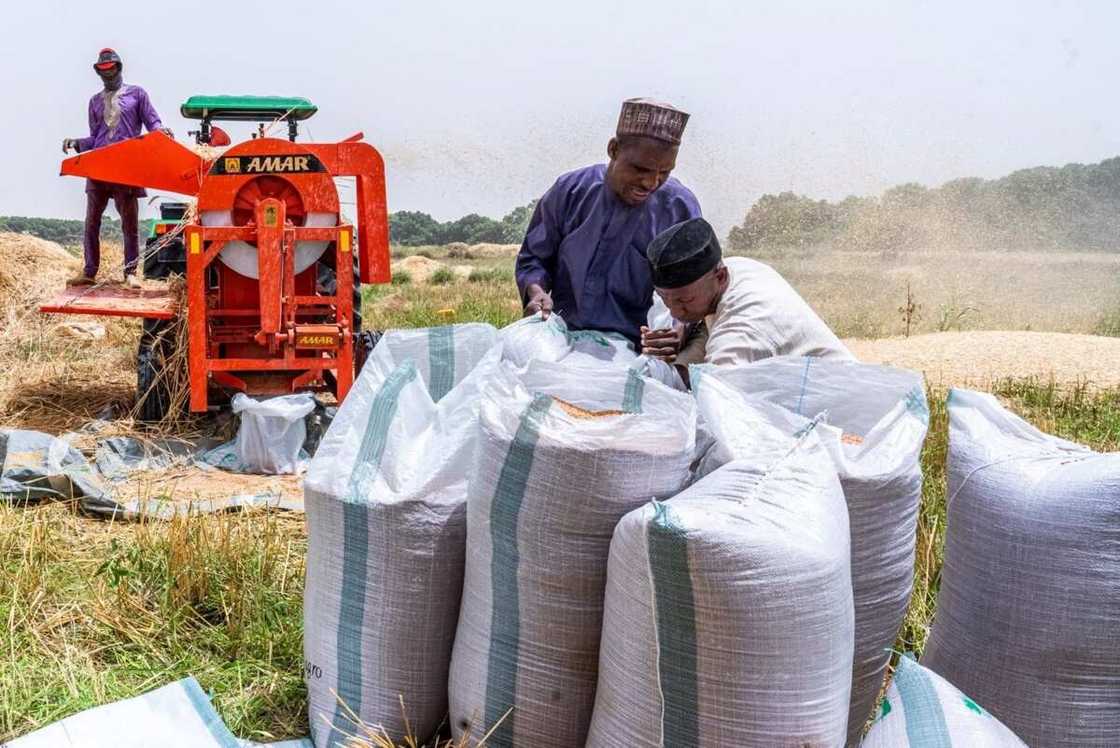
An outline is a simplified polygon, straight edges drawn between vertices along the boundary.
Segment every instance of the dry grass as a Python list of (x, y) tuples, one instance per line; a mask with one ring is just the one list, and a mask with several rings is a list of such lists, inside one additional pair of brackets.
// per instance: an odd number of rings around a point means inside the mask
[[(5, 373), (0, 378), (0, 423), (7, 427), (27, 428), (57, 433), (79, 427), (107, 410), (131, 405), (135, 383), (134, 355), (138, 321), (96, 320), (105, 328), (105, 338), (95, 343), (78, 340), (55, 332), (58, 325), (79, 318), (42, 316), (35, 310), (41, 301), (64, 287), (66, 279), (80, 271), (81, 263), (59, 246), (20, 235), (0, 234), (0, 268), (7, 268), (0, 321), (0, 367)], [(123, 256), (118, 245), (103, 245), (103, 262), (110, 266)]]
[[(167, 333), (176, 339), (171, 358), (165, 362), (165, 376), (174, 403), (169, 418), (153, 427), (136, 421), (136, 352), (142, 326), (138, 319), (93, 317), (86, 315), (42, 315), (36, 311), (39, 304), (65, 287), (66, 280), (81, 271), (81, 261), (58, 245), (23, 235), (0, 233), (0, 371), (0, 425), (58, 434), (79, 428), (94, 419), (107, 417), (110, 422), (98, 436), (127, 435), (197, 435), (199, 421), (184, 415), (189, 386), (185, 373), (185, 325), (177, 324)], [(102, 277), (118, 277), (123, 266), (123, 250), (120, 244), (102, 242)], [(105, 335), (96, 341), (74, 336), (69, 329), (74, 322), (101, 327)]]
[(923, 372), (931, 384), (941, 386), (965, 386), (985, 388), (988, 383), (1009, 377), (1026, 378), (1106, 389), (1120, 387), (1120, 338), (1064, 333), (1008, 331), (966, 331), (922, 334), (906, 339), (900, 337), (887, 339), (846, 341), (850, 349), (860, 360)]
[(402, 717), (408, 734), (399, 742), (393, 739), (383, 727), (366, 723), (343, 702), (339, 701), (348, 718), (358, 726), (355, 733), (347, 734), (344, 742), (345, 748), (467, 748), (486, 748), (489, 739), (497, 729), (512, 713), (512, 709), (484, 734), (476, 740), (469, 730), (458, 739), (433, 739), (428, 742), (415, 736), (412, 732), (408, 718), (406, 705), (403, 696), (400, 700)]
[(907, 282), (911, 284), (919, 311), (914, 333), (954, 330), (1027, 330), (1094, 334), (1120, 307), (1120, 254), (1021, 252), (1008, 253), (960, 252), (913, 252), (889, 256), (869, 252), (831, 251), (823, 248), (809, 252), (790, 251), (771, 257), (759, 257), (784, 275), (841, 337), (876, 338), (903, 334), (904, 326), (899, 308), (905, 304)]
[(191, 673), (215, 696), (215, 705), (236, 733), (262, 740), (306, 733), (302, 663), (301, 602), (305, 541), (302, 518), (272, 512), (249, 512), (235, 515), (185, 516), (166, 522), (113, 523), (84, 520), (63, 504), (16, 510), (0, 503), (0, 620), (4, 620), (5, 640), (0, 657), (0, 741), (24, 733), (91, 706), (138, 694)]

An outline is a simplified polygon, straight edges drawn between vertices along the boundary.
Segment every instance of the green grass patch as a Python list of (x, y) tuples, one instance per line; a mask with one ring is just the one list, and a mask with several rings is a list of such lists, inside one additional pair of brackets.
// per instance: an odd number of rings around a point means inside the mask
[(0, 665), (0, 741), (22, 734), (84, 709), (137, 695), (192, 673), (213, 696), (216, 707), (236, 735), (262, 741), (307, 734), (305, 689), (302, 680), (302, 608), (303, 560), (306, 548), (302, 518), (262, 512), (124, 525), (82, 519), (60, 504), (14, 510), (0, 503), (0, 616), (7, 629)]
[(1094, 334), (1112, 337), (1120, 337), (1120, 307), (1102, 317), (1094, 330)]
[(512, 270), (506, 267), (493, 267), (489, 268), (473, 268), (468, 276), (468, 281), (472, 283), (493, 283), (512, 284), (514, 281), (514, 275)]
[(446, 285), (456, 282), (457, 276), (455, 272), (448, 268), (438, 268), (428, 277), (428, 284), (439, 286)]

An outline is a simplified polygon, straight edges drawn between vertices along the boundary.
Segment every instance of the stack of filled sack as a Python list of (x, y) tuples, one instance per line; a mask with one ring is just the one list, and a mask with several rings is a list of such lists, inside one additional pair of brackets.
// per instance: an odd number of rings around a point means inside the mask
[(1120, 733), (1120, 613), (1119, 468), (1115, 459), (1040, 435), (981, 395), (953, 393), (949, 522), (941, 605), (923, 666), (903, 658), (882, 702), (878, 699), (910, 596), (922, 476), (919, 458), (929, 421), (923, 382), (915, 373), (851, 362), (777, 358), (738, 368), (693, 367), (691, 393), (615, 335), (570, 330), (556, 315), (530, 317), (500, 331), (483, 324), (386, 333), (371, 357), (311, 463), (305, 486), (310, 537), (305, 606), (306, 673), (314, 744), (337, 747), (364, 729), (427, 740), (442, 728), (470, 744), (543, 746), (890, 745), (1022, 745), (1103, 745)]

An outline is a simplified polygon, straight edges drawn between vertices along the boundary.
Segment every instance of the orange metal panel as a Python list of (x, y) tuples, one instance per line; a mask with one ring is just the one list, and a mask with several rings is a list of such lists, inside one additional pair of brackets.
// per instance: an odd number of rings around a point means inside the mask
[(391, 279), (390, 268), (389, 235), (384, 162), (379, 152), (369, 143), (349, 141), (332, 144), (305, 144), (306, 148), (318, 156), (334, 176), (356, 176), (357, 182), (358, 243), (361, 281), (365, 283), (388, 283)]
[(198, 194), (207, 164), (198, 154), (158, 131), (100, 148), (91, 150), (66, 159), (62, 162), (61, 175), (69, 175), (139, 187), (146, 187), (188, 195)]
[[(202, 187), (198, 193), (198, 207), (200, 211), (229, 211), (234, 208), (239, 191), (250, 182), (260, 177), (282, 180), (295, 189), (305, 212), (339, 213), (337, 189), (332, 178), (333, 169), (324, 161), (319, 171), (267, 171), (272, 168), (284, 169), (287, 157), (291, 155), (293, 168), (300, 165), (295, 159), (300, 156), (309, 157), (315, 156), (311, 145), (273, 138), (258, 138), (240, 143), (224, 151), (219, 157), (209, 164)], [(313, 168), (317, 166), (312, 162), (305, 165)]]
[(202, 252), (204, 248), (201, 227), (188, 225), (183, 234), (187, 253), (187, 296), (188, 348), (188, 365), (190, 384), (190, 411), (203, 413), (208, 407), (208, 389), (207, 346), (208, 324), (206, 313), (206, 269), (207, 259)]
[(339, 347), (341, 338), (340, 329), (337, 325), (297, 325), (294, 332), (295, 340), (295, 349), (300, 350), (326, 350), (333, 351)]
[(97, 287), (69, 287), (39, 307), (41, 312), (60, 314), (82, 314), (104, 316), (135, 317), (158, 319), (173, 319), (178, 313), (178, 305), (166, 289), (148, 290), (131, 289), (120, 286), (101, 286)]
[(290, 360), (277, 358), (273, 359), (211, 359), (206, 363), (211, 371), (278, 371), (282, 370), (293, 371), (303, 371), (309, 369), (333, 368), (339, 364), (340, 359), (334, 358), (305, 358)]
[(285, 266), (291, 263), (284, 262), (284, 255), (290, 254), (287, 247), (283, 247), (285, 211), (284, 204), (277, 199), (269, 198), (258, 203), (255, 211), (259, 301), (262, 332), (268, 335), (281, 331), (282, 284)]

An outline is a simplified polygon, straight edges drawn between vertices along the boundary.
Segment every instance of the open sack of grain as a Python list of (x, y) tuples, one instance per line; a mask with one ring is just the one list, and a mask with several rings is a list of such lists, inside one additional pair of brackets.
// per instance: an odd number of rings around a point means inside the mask
[(1103, 454), (1043, 433), (1003, 408), (991, 395), (956, 389), (949, 396), (950, 427), (947, 524), (943, 574), (935, 619), (922, 661), (988, 709), (1029, 744), (1041, 746), (1114, 746), (1120, 743), (1120, 469), (1120, 453)]
[(380, 340), (323, 439), (309, 468), (304, 489), (309, 539), (305, 596), (305, 653), (311, 730), (317, 747), (338, 746), (358, 730), (351, 713), (373, 729), (379, 726), (395, 741), (404, 740), (407, 719), (413, 733), (425, 740), (436, 731), (447, 713), (447, 677), (463, 579), (467, 481), (473, 467), (481, 389), (498, 374), (501, 353), (496, 330), (489, 325), (475, 324), (419, 330), (391, 331)]
[(936, 673), (920, 665), (908, 655), (900, 659), (889, 688), (880, 705), (879, 714), (861, 744), (861, 748), (1020, 748), (1027, 745), (989, 712)]
[(716, 442), (701, 465), (701, 475), (735, 457), (738, 447), (754, 437), (736, 418), (752, 397), (785, 407), (804, 428), (820, 415), (817, 431), (822, 444), (832, 458), (842, 486), (848, 510), (851, 535), (851, 569), (855, 611), (855, 643), (848, 742), (855, 745), (879, 695), (892, 647), (904, 618), (912, 591), (916, 529), (922, 489), (920, 454), (928, 428), (928, 412), (922, 375), (907, 371), (840, 360), (780, 356), (742, 367), (695, 367), (693, 377), (694, 393), (700, 404), (701, 420)]
[(563, 367), (527, 370), (519, 378), (510, 368), (493, 378), (484, 391), (476, 462), (470, 484), (465, 586), (452, 663), (450, 687), (451, 726), (457, 737), (469, 733), (475, 740), (493, 727), (487, 746), (583, 746), (594, 702), (607, 560), (611, 536), (619, 517), (653, 499), (677, 494), (687, 480), (695, 429), (695, 405), (688, 397), (617, 367)]
[(852, 666), (853, 618), (847, 513), (834, 467), (816, 432), (779, 408), (759, 402), (732, 413), (745, 438), (733, 446), (737, 458), (665, 502), (648, 503), (625, 516), (617, 526), (610, 547), (597, 695), (588, 746), (716, 746), (841, 745), (845, 740)]

